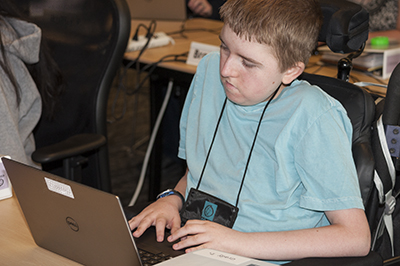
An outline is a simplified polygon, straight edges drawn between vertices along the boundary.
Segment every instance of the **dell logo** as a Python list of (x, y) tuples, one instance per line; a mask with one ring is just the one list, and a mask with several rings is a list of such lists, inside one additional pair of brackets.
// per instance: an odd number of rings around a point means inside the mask
[(79, 227), (77, 222), (72, 218), (71, 217), (67, 217), (66, 220), (66, 221), (68, 225), (73, 231), (77, 232), (79, 231)]

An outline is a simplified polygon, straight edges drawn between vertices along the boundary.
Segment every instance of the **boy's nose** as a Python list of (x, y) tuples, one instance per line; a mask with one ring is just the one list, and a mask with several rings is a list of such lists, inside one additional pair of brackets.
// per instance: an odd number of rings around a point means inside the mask
[(222, 76), (225, 77), (230, 77), (234, 76), (236, 72), (234, 63), (232, 59), (228, 58), (223, 62), (221, 62), (221, 67), (220, 71)]

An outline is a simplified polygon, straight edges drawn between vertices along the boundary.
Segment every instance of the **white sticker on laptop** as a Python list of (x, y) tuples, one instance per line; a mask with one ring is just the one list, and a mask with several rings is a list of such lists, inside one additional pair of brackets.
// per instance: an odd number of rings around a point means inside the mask
[(66, 196), (70, 198), (74, 199), (74, 196), (72, 190), (70, 186), (60, 182), (44, 177), (47, 187), (50, 191)]
[(210, 249), (203, 249), (195, 252), (196, 255), (200, 255), (206, 257), (232, 264), (233, 265), (238, 265), (246, 262), (250, 260), (249, 258), (244, 257), (227, 253)]

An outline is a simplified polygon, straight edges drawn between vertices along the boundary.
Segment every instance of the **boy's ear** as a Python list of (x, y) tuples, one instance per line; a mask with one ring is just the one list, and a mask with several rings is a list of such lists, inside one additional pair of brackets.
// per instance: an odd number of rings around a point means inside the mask
[(305, 64), (302, 62), (297, 62), (296, 65), (291, 67), (284, 72), (284, 75), (282, 81), (283, 84), (287, 85), (289, 84), (295, 79), (303, 72), (305, 68)]

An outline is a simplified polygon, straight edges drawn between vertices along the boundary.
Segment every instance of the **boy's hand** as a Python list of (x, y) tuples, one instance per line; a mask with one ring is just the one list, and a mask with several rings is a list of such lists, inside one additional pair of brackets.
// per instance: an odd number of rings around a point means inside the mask
[(151, 204), (147, 207), (140, 213), (129, 221), (129, 225), (132, 231), (136, 228), (136, 230), (133, 234), (134, 237), (139, 237), (143, 234), (145, 230), (151, 226), (155, 226), (156, 228), (157, 241), (161, 243), (164, 239), (164, 234), (165, 228), (171, 229), (171, 233), (173, 233), (180, 228), (181, 222), (179, 212), (179, 207), (181, 204), (181, 199), (176, 196), (170, 196), (168, 197), (162, 198)]
[(201, 220), (189, 220), (184, 226), (169, 236), (167, 240), (171, 243), (181, 238), (181, 241), (173, 245), (174, 250), (177, 250), (188, 248), (184, 251), (189, 252), (205, 248), (210, 248), (230, 253), (237, 253), (234, 247), (236, 246), (242, 233), (221, 225), (214, 222)]

